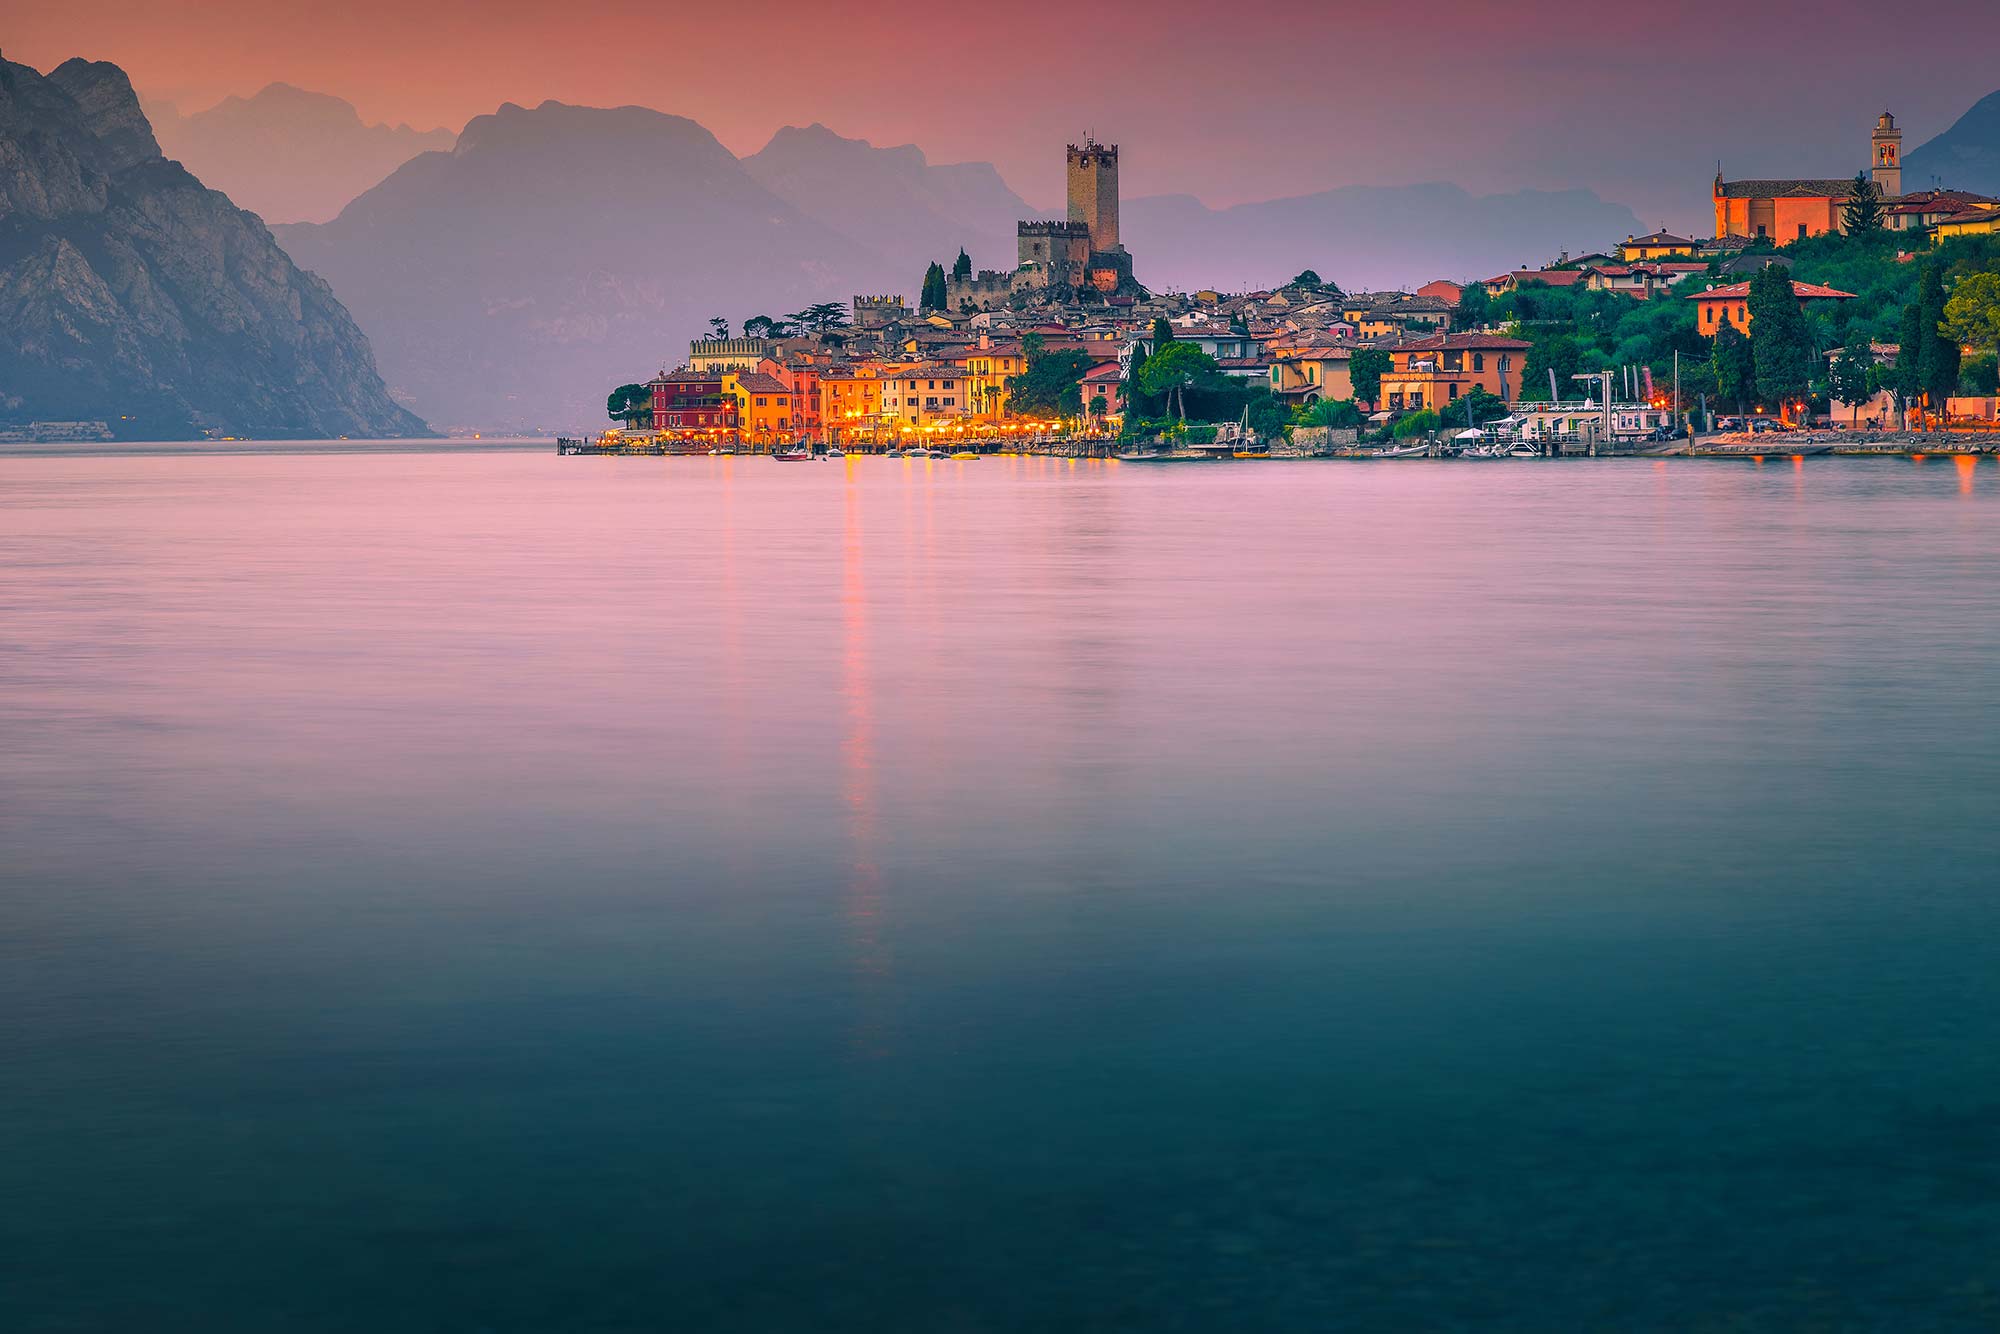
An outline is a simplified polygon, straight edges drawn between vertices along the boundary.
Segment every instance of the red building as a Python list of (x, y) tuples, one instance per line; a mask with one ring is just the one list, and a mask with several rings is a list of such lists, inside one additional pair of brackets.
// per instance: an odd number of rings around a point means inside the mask
[(661, 432), (733, 431), (737, 426), (734, 399), (724, 392), (722, 373), (685, 371), (664, 372), (648, 384), (652, 398), (653, 430)]

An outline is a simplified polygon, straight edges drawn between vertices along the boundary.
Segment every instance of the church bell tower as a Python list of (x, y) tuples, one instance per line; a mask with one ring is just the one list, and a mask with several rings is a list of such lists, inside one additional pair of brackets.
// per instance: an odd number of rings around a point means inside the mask
[(1886, 200), (1892, 200), (1901, 195), (1901, 166), (1900, 153), (1902, 134), (1890, 113), (1886, 111), (1881, 114), (1872, 136), (1871, 175), (1880, 196)]

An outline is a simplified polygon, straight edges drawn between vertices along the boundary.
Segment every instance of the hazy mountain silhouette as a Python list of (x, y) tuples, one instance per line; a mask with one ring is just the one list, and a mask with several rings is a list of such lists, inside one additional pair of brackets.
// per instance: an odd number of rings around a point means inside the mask
[(408, 126), (365, 125), (350, 102), (275, 82), (249, 98), (231, 97), (216, 106), (183, 118), (168, 104), (146, 104), (162, 149), (206, 182), (271, 223), (330, 220), (350, 201), (420, 152), (449, 149), (456, 138), (448, 129), (418, 131)]
[(125, 73), (114, 65), (75, 59), (46, 75), (0, 59), (0, 420), (105, 419), (125, 438), (182, 438), (206, 429), (228, 434), (303, 437), (424, 434), (424, 423), (390, 400), (361, 332), (322, 281), (296, 268), (259, 220), (162, 155)]
[(614, 385), (680, 362), (710, 316), (782, 315), (816, 301), (847, 300), (856, 290), (912, 290), (923, 270), (907, 274), (766, 190), (702, 125), (645, 108), (587, 109), (550, 101), (530, 111), (512, 103), (469, 123), (450, 152), (423, 153), (354, 201), (330, 223), (281, 226), (276, 233), (299, 262), (326, 277), (374, 339), (385, 369), (439, 425), (587, 428), (603, 423), (603, 395)]
[(1944, 132), (1904, 155), (1903, 187), (1907, 192), (1930, 188), (1935, 177), (1944, 187), (2000, 196), (2000, 90), (1981, 99)]
[(1580, 190), (1476, 196), (1458, 186), (1440, 183), (1393, 187), (1357, 186), (1217, 210), (1188, 195), (1155, 196), (1125, 201), (1121, 229), (1141, 281), (1154, 289), (1254, 289), (1281, 283), (1308, 267), (1352, 291), (1414, 286), (1439, 277), (1473, 279), (1546, 262), (1565, 249), (1572, 253), (1599, 250), (1645, 229), (1631, 210)]
[(927, 263), (936, 260), (949, 266), (962, 246), (978, 268), (1011, 270), (1017, 257), (1015, 222), (1035, 214), (988, 162), (932, 165), (915, 145), (879, 149), (862, 140), (844, 138), (817, 122), (808, 128), (784, 127), (759, 152), (742, 160), (745, 169), (775, 194), (862, 247), (877, 252), (909, 274), (904, 285), (915, 287)]

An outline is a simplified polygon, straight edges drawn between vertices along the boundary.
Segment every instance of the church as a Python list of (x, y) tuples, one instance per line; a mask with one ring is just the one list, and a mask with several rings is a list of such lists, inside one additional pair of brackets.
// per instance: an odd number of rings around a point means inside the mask
[[(1779, 245), (1809, 236), (1844, 230), (1843, 210), (1853, 188), (1853, 178), (1811, 179), (1771, 179), (1724, 181), (1719, 169), (1713, 187), (1715, 238), (1768, 239)], [(1878, 119), (1871, 138), (1870, 175), (1879, 197), (1887, 204), (1901, 196), (1901, 131), (1887, 110)]]

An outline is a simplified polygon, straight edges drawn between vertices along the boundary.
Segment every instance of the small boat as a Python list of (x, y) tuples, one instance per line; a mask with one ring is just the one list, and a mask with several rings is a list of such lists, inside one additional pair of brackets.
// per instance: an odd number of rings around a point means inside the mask
[(1271, 456), (1268, 449), (1245, 449), (1233, 451), (1234, 459), (1269, 459)]
[(770, 457), (775, 461), (791, 462), (796, 461), (811, 461), (813, 457), (812, 453), (808, 450), (792, 448), (773, 451)]
[(957, 451), (948, 456), (954, 460), (975, 460), (981, 457), (979, 454), (973, 451)]
[(837, 447), (830, 447), (826, 452), (826, 457), (830, 459), (835, 458), (843, 458), (846, 456), (844, 451)]
[(1518, 442), (1508, 449), (1507, 456), (1511, 458), (1539, 458), (1543, 456), (1539, 448), (1532, 444), (1523, 442)]
[(1384, 459), (1427, 457), (1429, 451), (1429, 445), (1421, 443), (1379, 450), (1371, 457)]
[(921, 447), (917, 447), (905, 451), (903, 456), (907, 458), (935, 458), (940, 456), (937, 452)]

